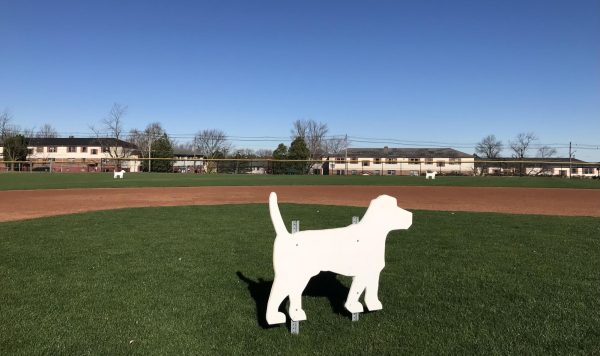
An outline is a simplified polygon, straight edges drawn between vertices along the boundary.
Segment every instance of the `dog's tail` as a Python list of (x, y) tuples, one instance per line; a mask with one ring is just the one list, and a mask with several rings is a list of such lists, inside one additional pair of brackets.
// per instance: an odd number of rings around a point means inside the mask
[(288, 232), (283, 221), (278, 205), (277, 200), (277, 196), (275, 192), (271, 192), (269, 199), (269, 209), (272, 222), (277, 235), (283, 234), (287, 234)]

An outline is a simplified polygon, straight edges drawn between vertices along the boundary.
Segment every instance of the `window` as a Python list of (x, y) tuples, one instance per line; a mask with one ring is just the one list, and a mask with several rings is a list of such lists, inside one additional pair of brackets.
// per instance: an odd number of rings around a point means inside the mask
[(380, 170), (375, 170), (374, 173), (374, 175), (380, 175), (381, 174)]
[(409, 164), (419, 164), (420, 162), (420, 158), (410, 158), (409, 160)]
[(381, 164), (381, 158), (374, 158), (374, 164)]
[(445, 162), (443, 161), (437, 161), (437, 167), (445, 167)]
[(36, 152), (38, 153), (42, 153), (44, 152), (44, 148), (43, 146), (40, 146), (36, 147)]
[(34, 154), (33, 153), (33, 149), (32, 148), (28, 148), (27, 151), (28, 155)]
[(335, 159), (335, 163), (345, 163), (346, 159), (343, 157), (336, 157)]
[(81, 152), (83, 153), (87, 153), (87, 148), (88, 147), (84, 146), (82, 147), (81, 148)]
[(370, 166), (370, 161), (368, 160), (363, 160), (362, 162), (362, 166)]
[(397, 158), (387, 158), (386, 163), (389, 164), (397, 164)]
[(108, 153), (109, 152), (109, 148), (107, 147), (102, 147), (102, 152), (104, 153)]
[(388, 170), (387, 173), (389, 175), (396, 175), (396, 171), (394, 170)]
[(459, 164), (461, 163), (461, 159), (459, 158), (449, 158), (449, 164), (452, 165)]
[(583, 174), (593, 174), (594, 172), (593, 173), (593, 168), (583, 168)]
[(53, 153), (57, 152), (57, 147), (55, 146), (48, 146), (47, 152), (49, 153)]
[(69, 153), (73, 153), (77, 152), (77, 148), (74, 146), (68, 146), (67, 148), (67, 152)]
[(353, 164), (358, 164), (358, 158), (356, 157), (351, 157), (350, 159), (350, 163)]
[(98, 153), (98, 149), (91, 149), (91, 154), (93, 155), (97, 155)]
[(433, 158), (426, 158), (425, 160), (425, 164), (432, 165), (433, 163)]
[(571, 168), (571, 173), (573, 174), (577, 174), (578, 172), (578, 168)]
[(357, 175), (357, 171), (356, 170), (352, 170), (351, 173), (353, 175)]

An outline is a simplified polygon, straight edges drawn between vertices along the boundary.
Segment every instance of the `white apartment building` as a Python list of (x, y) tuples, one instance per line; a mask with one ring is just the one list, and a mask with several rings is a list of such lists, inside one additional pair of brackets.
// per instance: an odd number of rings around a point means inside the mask
[[(130, 172), (138, 172), (142, 163), (136, 160), (139, 156), (137, 149), (133, 144), (125, 141), (112, 139), (82, 138), (70, 137), (66, 138), (29, 138), (27, 161), (30, 163), (22, 164), (28, 167), (20, 170), (39, 170), (61, 172), (90, 172), (113, 171), (118, 166)], [(0, 146), (0, 156), (4, 161), (3, 150)], [(124, 160), (118, 161), (112, 158), (121, 156)]]
[(522, 168), (524, 175), (537, 176), (552, 176), (571, 177), (590, 178), (599, 176), (600, 172), (600, 163), (588, 163), (574, 158), (570, 160), (567, 158), (525, 158), (521, 161), (511, 158), (498, 158), (494, 159), (476, 158), (476, 169), (478, 174), (491, 175), (518, 175)]
[(449, 148), (391, 148), (387, 147), (381, 148), (348, 148), (344, 155), (330, 155), (323, 158), (323, 163), (319, 173), (325, 175), (423, 175), (428, 172), (436, 172), (440, 174), (455, 175), (474, 175), (474, 156)]

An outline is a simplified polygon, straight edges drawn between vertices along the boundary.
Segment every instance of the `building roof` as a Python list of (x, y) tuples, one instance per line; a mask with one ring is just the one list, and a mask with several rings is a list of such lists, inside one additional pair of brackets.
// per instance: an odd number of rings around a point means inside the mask
[[(565, 163), (569, 163), (569, 158), (561, 157), (549, 157), (545, 158), (533, 157), (524, 157), (521, 161), (530, 162), (550, 162)], [(518, 162), (522, 159), (510, 157), (486, 158), (475, 156), (476, 163), (478, 161), (494, 161), (503, 162), (507, 161), (514, 162)], [(572, 158), (571, 161), (573, 163), (580, 163), (585, 162), (575, 158)]]
[(473, 158), (473, 156), (463, 152), (450, 148), (391, 148), (386, 147), (382, 148), (347, 148), (347, 157), (383, 158)]
[(127, 148), (136, 149), (137, 147), (133, 144), (126, 141), (120, 140), (116, 140), (112, 138), (85, 138), (68, 137), (64, 138), (28, 138), (28, 145), (31, 146), (102, 146), (102, 143), (110, 145), (112, 147), (123, 147)]
[(546, 158), (532, 157), (526, 157), (521, 160), (521, 159), (509, 157), (489, 158), (475, 157), (475, 164), (476, 166), (484, 164), (493, 165), (493, 162), (497, 162), (502, 165), (519, 165), (523, 161), (525, 165), (530, 164), (539, 164), (552, 165), (553, 163), (562, 167), (570, 163), (579, 167), (597, 167), (600, 163), (587, 162), (574, 158), (571, 159), (563, 157), (550, 157)]

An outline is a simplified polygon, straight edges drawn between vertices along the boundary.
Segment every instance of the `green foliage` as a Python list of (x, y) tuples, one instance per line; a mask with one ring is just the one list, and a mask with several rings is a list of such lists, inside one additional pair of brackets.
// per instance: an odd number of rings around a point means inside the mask
[(286, 145), (282, 143), (281, 142), (275, 150), (274, 150), (272, 155), (274, 159), (287, 159), (287, 155), (288, 149)]
[[(286, 145), (281, 142), (275, 150), (274, 150), (272, 155), (274, 160), (283, 160), (287, 159), (288, 149)], [(283, 162), (273, 162), (272, 170), (273, 174), (285, 174), (287, 170), (287, 163)]]
[[(306, 144), (305, 140), (301, 137), (297, 137), (291, 144), (288, 153), (288, 159), (293, 160), (308, 160), (310, 157), (310, 152)], [(305, 162), (295, 162), (290, 164), (290, 172), (294, 174), (303, 174), (307, 172), (310, 167), (310, 164)]]
[(287, 155), (288, 159), (299, 160), (307, 160), (310, 156), (310, 152), (306, 144), (305, 140), (301, 137), (297, 137), (291, 144)]
[[(276, 160), (308, 160), (310, 156), (310, 152), (303, 137), (297, 137), (290, 145), (289, 149), (282, 143), (279, 144), (277, 148), (273, 152), (273, 158)], [(272, 169), (274, 174), (302, 174), (307, 172), (307, 164), (304, 162), (273, 162)]]
[[(253, 162), (249, 160), (256, 158), (256, 155), (250, 150), (237, 150), (233, 155), (229, 157), (233, 160), (229, 161), (225, 161), (219, 162), (218, 171), (220, 173), (235, 173), (233, 174), (247, 173), (251, 171)], [(260, 164), (258, 160), (253, 164), (257, 165)]]
[[(152, 143), (151, 148), (152, 154), (152, 158), (173, 158), (174, 156), (173, 148), (172, 143), (167, 134), (163, 134), (163, 135)], [(173, 160), (152, 160), (151, 164), (150, 164), (152, 172), (171, 172), (173, 165)], [(142, 168), (144, 171), (148, 171), (148, 161), (144, 160), (142, 163)]]
[[(201, 206), (115, 210), (0, 224), (0, 355), (72, 354), (266, 354), (370, 354), (374, 355), (441, 354), (596, 354), (600, 348), (600, 227), (598, 218), (584, 218), (414, 211), (413, 225), (408, 231), (392, 232), (386, 241), (386, 265), (381, 274), (379, 294), (384, 310), (363, 314), (358, 322), (351, 322), (343, 306), (351, 279), (343, 276), (316, 276), (310, 282), (302, 301), (309, 320), (301, 323), (300, 335), (292, 337), (285, 325), (263, 329), (264, 313), (273, 275), (272, 254), (274, 236), (266, 203), (257, 205)], [(300, 219), (303, 230), (349, 226), (352, 216), (363, 215), (365, 208), (281, 204), (284, 220)]]
[[(6, 137), (3, 142), (3, 150), (4, 160), (11, 161), (26, 161), (28, 152), (27, 144), (28, 146), (27, 140), (24, 135), (18, 134), (17, 135), (11, 136)], [(7, 167), (14, 171), (14, 163), (6, 164)]]

